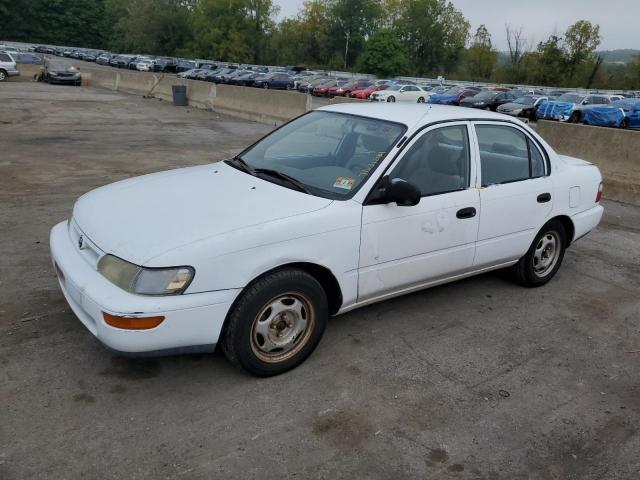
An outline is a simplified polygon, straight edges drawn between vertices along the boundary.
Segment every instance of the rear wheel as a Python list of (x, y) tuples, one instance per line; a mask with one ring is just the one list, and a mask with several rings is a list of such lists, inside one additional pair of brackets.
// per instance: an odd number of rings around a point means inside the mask
[(425, 103), (425, 99), (423, 97), (419, 97), (417, 100), (417, 103)]
[(3, 70), (0, 70), (0, 82), (6, 81), (7, 77), (7, 73)]
[(622, 129), (626, 129), (629, 128), (629, 119), (625, 117), (622, 121), (620, 125), (621, 130)]
[(570, 123), (579, 123), (581, 117), (579, 112), (573, 112), (570, 117), (569, 120)]
[(221, 344), (223, 351), (230, 362), (257, 376), (269, 376), (283, 373), (294, 368), (304, 361), (315, 349), (321, 338), (328, 320), (328, 304), (325, 291), (315, 278), (303, 271), (296, 269), (284, 269), (258, 279), (243, 292), (230, 313), (222, 335)]
[(552, 279), (560, 267), (563, 259), (567, 244), (567, 235), (563, 224), (557, 220), (552, 220), (545, 225), (539, 232), (528, 251), (513, 268), (516, 277), (519, 282), (525, 286), (530, 287), (537, 287), (545, 284)]
[(270, 86), (266, 83), (264, 83), (263, 86), (264, 89), (268, 89), (269, 87)]

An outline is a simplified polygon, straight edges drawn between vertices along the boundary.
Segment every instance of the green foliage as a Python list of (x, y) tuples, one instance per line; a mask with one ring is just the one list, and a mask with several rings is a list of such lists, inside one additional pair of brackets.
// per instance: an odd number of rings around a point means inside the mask
[(482, 80), (489, 80), (492, 76), (496, 66), (498, 53), (493, 48), (490, 34), (485, 25), (480, 25), (475, 34), (471, 46), (464, 52), (463, 59), (463, 67), (469, 77), (473, 80), (479, 81)]
[(395, 31), (388, 29), (380, 29), (368, 40), (364, 51), (360, 56), (358, 62), (358, 70), (373, 73), (383, 78), (406, 74), (410, 72), (411, 64), (402, 42), (397, 35)]
[(414, 64), (418, 74), (431, 74), (448, 73), (454, 69), (459, 59), (468, 38), (470, 25), (461, 12), (455, 9), (451, 3), (444, 0), (405, 0), (401, 7), (401, 14), (396, 22), (396, 26)]

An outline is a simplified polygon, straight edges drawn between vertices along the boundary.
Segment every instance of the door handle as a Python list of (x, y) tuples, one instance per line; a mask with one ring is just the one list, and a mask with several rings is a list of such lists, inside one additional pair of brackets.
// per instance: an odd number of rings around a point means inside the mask
[(468, 207), (460, 210), (456, 213), (457, 218), (462, 219), (466, 219), (473, 218), (476, 214), (476, 209), (473, 207)]
[(545, 203), (550, 201), (551, 199), (551, 194), (549, 193), (544, 193), (539, 195), (538, 194), (537, 201), (539, 203)]

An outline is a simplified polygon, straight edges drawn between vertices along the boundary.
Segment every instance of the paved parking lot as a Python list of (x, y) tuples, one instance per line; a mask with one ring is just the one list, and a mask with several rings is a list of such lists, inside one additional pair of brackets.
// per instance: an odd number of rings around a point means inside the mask
[(298, 369), (279, 377), (257, 380), (231, 367), (220, 354), (139, 360), (118, 359), (102, 347), (70, 312), (58, 288), (49, 260), (48, 233), (51, 226), (69, 216), (74, 200), (89, 189), (129, 176), (223, 159), (268, 131), (269, 127), (153, 100), (98, 90), (27, 83), (0, 84), (0, 479), (272, 478), (463, 479), (638, 479), (640, 469), (640, 208), (608, 202), (602, 226), (570, 249), (558, 276), (547, 286), (533, 291), (516, 286), (502, 273), (489, 274), (374, 305), (333, 319), (317, 351)]

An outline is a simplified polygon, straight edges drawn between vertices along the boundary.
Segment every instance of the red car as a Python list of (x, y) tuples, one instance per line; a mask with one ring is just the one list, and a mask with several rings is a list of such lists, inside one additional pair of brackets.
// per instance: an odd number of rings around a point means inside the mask
[(311, 92), (312, 95), (317, 96), (326, 96), (329, 89), (330, 89), (336, 86), (338, 82), (335, 80), (330, 80), (326, 82), (319, 85), (315, 86)]
[(373, 87), (375, 85), (371, 81), (367, 80), (357, 80), (359, 81), (350, 82), (338, 88), (333, 92), (334, 96), (349, 96), (350, 93), (356, 90), (360, 90), (360, 89)]
[(389, 85), (380, 85), (376, 86), (372, 85), (368, 87), (363, 89), (361, 89), (352, 91), (348, 96), (353, 98), (364, 99), (368, 99), (372, 93), (377, 91), (386, 89)]
[(340, 90), (346, 86), (349, 85), (349, 82), (345, 80), (340, 80), (332, 87), (331, 87), (326, 91), (325, 96), (326, 96), (330, 98), (340, 95), (337, 90)]

